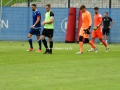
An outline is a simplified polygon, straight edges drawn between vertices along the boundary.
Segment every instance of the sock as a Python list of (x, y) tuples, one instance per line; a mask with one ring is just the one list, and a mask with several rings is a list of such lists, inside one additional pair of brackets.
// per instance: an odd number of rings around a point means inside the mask
[(39, 50), (43, 50), (42, 49), (41, 46), (42, 48), (41, 40), (40, 38), (38, 41), (39, 46)]
[(106, 40), (106, 43), (108, 43), (108, 40)]
[(106, 48), (107, 46), (107, 45), (105, 41), (103, 40), (101, 41)]
[[(91, 41), (94, 45), (94, 40), (92, 40)], [(94, 48), (93, 44), (92, 46), (91, 44), (91, 48)]]
[(94, 47), (95, 49), (95, 46), (91, 40), (89, 43), (93, 49)]
[(48, 49), (47, 42), (45, 39), (41, 41), (43, 42), (43, 44), (46, 49)]
[(33, 48), (32, 41), (32, 39), (31, 38), (27, 38), (30, 40), (28, 40), (30, 45), (30, 48)]
[(53, 41), (49, 42), (50, 44), (50, 50), (52, 50), (53, 46)]
[(79, 42), (80, 52), (83, 52), (83, 42)]

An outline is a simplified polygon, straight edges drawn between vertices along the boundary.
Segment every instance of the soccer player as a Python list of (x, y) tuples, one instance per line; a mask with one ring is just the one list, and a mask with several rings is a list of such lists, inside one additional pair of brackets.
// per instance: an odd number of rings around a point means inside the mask
[(83, 54), (83, 39), (84, 37), (84, 42), (89, 43), (94, 49), (96, 53), (97, 51), (96, 46), (90, 41), (89, 40), (90, 29), (92, 24), (92, 18), (90, 12), (86, 10), (86, 6), (85, 5), (81, 5), (80, 8), (80, 9), (82, 12), (82, 26), (80, 30), (79, 37), (79, 43), (80, 51), (75, 54)]
[(39, 50), (35, 52), (41, 52), (41, 40), (40, 35), (41, 25), (40, 21), (41, 23), (41, 13), (37, 10), (36, 5), (37, 4), (33, 4), (32, 3), (31, 8), (33, 12), (32, 15), (33, 21), (33, 25), (29, 28), (31, 28), (28, 35), (29, 45), (30, 43), (30, 49), (26, 50), (29, 51), (33, 51), (34, 49), (33, 50), (32, 37), (31, 39), (32, 35), (36, 35), (36, 37), (38, 41), (39, 46)]
[(106, 42), (108, 45), (108, 38), (110, 33), (110, 29), (114, 23), (114, 22), (111, 17), (108, 16), (108, 12), (105, 12), (104, 15), (103, 20), (102, 18), (103, 23), (103, 27), (102, 32), (105, 37), (106, 34)]
[[(51, 10), (51, 5), (49, 4), (46, 5), (46, 10), (45, 19), (42, 23), (43, 26), (44, 24), (44, 28), (42, 32), (42, 41), (44, 45), (44, 46), (46, 49), (46, 51), (42, 54), (52, 54), (53, 42), (52, 37), (53, 39), (54, 25), (54, 14)], [(45, 38), (46, 37), (48, 37), (49, 41), (49, 49), (47, 43), (47, 42)]]
[[(94, 44), (94, 40), (97, 38), (99, 38), (99, 39), (102, 43), (102, 45), (103, 43), (106, 48), (106, 51), (107, 53), (109, 49), (106, 43), (103, 39), (103, 35), (101, 31), (102, 29), (102, 16), (99, 12), (99, 8), (97, 7), (95, 7), (94, 10), (95, 13), (94, 18), (94, 30), (92, 32), (92, 41)], [(92, 52), (94, 47), (93, 47), (89, 50), (88, 51), (88, 52)]]

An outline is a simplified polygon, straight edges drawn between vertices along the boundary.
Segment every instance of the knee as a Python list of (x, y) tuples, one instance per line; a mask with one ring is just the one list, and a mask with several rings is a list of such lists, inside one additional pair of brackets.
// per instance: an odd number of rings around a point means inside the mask
[(31, 38), (31, 35), (28, 34), (28, 38)]
[(45, 38), (45, 36), (42, 36), (41, 39), (44, 40)]
[(93, 38), (92, 36), (92, 40), (95, 40), (94, 36)]
[(83, 40), (83, 36), (79, 36), (79, 41), (82, 42)]
[(52, 40), (52, 38), (49, 38), (49, 42), (53, 41)]
[(104, 39), (100, 38), (98, 39), (101, 41)]
[(37, 40), (40, 40), (40, 36), (37, 36)]

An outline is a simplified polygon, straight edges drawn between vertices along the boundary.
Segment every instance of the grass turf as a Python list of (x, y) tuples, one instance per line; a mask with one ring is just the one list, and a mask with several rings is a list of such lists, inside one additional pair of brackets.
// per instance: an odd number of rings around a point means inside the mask
[[(85, 52), (90, 48), (89, 45), (84, 44), (84, 54), (82, 55), (76, 55), (75, 53), (80, 50), (79, 49), (78, 45), (76, 44), (54, 43), (54, 50), (52, 55), (44, 55), (41, 53), (36, 53), (35, 51), (31, 52), (26, 52), (26, 49), (28, 49), (28, 43), (26, 42), (0, 42), (0, 90), (120, 90), (120, 46), (119, 44), (113, 45), (114, 44), (109, 45), (110, 49), (110, 52), (106, 53), (103, 45), (97, 45), (99, 50), (98, 54)], [(36, 51), (38, 46), (38, 45), (34, 41), (34, 45)]]

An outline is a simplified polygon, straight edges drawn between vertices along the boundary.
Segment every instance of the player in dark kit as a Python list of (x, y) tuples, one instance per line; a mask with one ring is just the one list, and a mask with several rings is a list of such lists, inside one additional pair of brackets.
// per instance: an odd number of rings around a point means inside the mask
[[(110, 33), (110, 29), (114, 23), (114, 22), (111, 17), (108, 16), (108, 12), (105, 12), (104, 16), (105, 15), (105, 17), (103, 17), (102, 22), (103, 20), (103, 27), (102, 32), (105, 37), (106, 34), (106, 43), (108, 43), (108, 37)], [(111, 24), (110, 25), (110, 23), (111, 23)]]
[(33, 50), (32, 37), (31, 39), (32, 35), (36, 35), (36, 37), (38, 41), (39, 47), (38, 51), (35, 52), (41, 52), (41, 40), (40, 36), (41, 24), (41, 14), (36, 8), (36, 4), (32, 4), (31, 7), (31, 8), (33, 12), (32, 17), (33, 15), (33, 25), (29, 28), (31, 28), (28, 35), (28, 41), (29, 39), (30, 48), (26, 51), (33, 51), (34, 49)]
[[(46, 49), (47, 50), (43, 53), (45, 54), (52, 54), (53, 43), (52, 36), (53, 38), (54, 26), (54, 14), (51, 10), (51, 5), (49, 4), (46, 5), (46, 10), (45, 19), (42, 23), (43, 26), (44, 24), (44, 28), (42, 34), (42, 41)], [(45, 38), (46, 37), (48, 37), (49, 41), (49, 49), (47, 43), (47, 42)]]

